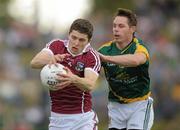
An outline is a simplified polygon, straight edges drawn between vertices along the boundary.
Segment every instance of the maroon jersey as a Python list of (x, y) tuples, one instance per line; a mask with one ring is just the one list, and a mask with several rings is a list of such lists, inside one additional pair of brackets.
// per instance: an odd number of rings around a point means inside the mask
[[(47, 44), (45, 49), (47, 49), (53, 53), (54, 55), (59, 54), (69, 53), (71, 56), (67, 58), (65, 58), (61, 64), (69, 68), (72, 72), (80, 77), (84, 77), (84, 71), (86, 67), (86, 69), (90, 69), (93, 71), (97, 74), (99, 74), (101, 65), (99, 57), (92, 47), (89, 44), (86, 46), (81, 54), (74, 56), (73, 55), (68, 49), (68, 40), (54, 40)], [(90, 92), (84, 91), (75, 86), (68, 86), (60, 90), (54, 91), (50, 90), (50, 94), (52, 106), (51, 110), (56, 113), (69, 114), (81, 113), (89, 111), (92, 109), (91, 95)]]

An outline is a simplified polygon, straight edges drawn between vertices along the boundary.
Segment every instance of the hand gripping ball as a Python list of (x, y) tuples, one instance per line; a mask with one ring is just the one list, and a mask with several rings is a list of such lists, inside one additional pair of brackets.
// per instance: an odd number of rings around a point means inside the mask
[(56, 80), (57, 73), (67, 74), (65, 73), (67, 73), (65, 69), (64, 71), (64, 66), (61, 64), (57, 64), (57, 66), (55, 66), (54, 64), (49, 67), (49, 65), (45, 65), (42, 69), (40, 73), (40, 78), (43, 86), (44, 86), (51, 90), (57, 90), (59, 89), (55, 88), (55, 85), (60, 82)]

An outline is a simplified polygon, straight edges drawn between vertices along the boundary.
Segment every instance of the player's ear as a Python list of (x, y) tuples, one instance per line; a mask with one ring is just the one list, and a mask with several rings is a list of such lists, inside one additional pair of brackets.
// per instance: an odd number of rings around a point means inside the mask
[(92, 38), (89, 39), (88, 37), (88, 42), (89, 44), (92, 40)]
[(136, 32), (136, 26), (131, 26), (130, 29), (131, 27), (131, 31), (132, 33)]

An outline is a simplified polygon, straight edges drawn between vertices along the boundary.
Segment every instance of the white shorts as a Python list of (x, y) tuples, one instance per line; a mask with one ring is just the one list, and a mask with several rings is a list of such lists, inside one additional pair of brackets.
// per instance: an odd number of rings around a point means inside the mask
[(153, 104), (153, 100), (154, 99), (150, 98), (149, 99), (126, 104), (122, 104), (115, 102), (109, 102), (108, 106), (109, 124), (109, 128), (116, 128), (120, 129), (124, 128), (131, 129), (135, 129), (150, 130), (153, 124), (154, 117)]
[(51, 115), (49, 119), (50, 119), (49, 130), (97, 130), (98, 119), (97, 116), (94, 111), (89, 111), (89, 112), (78, 114), (60, 114), (52, 112), (51, 111)]

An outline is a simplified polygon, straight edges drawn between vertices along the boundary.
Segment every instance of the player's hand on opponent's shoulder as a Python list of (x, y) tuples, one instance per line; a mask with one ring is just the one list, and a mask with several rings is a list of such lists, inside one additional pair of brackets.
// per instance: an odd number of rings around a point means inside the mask
[(106, 58), (108, 57), (98, 52), (99, 56), (101, 60), (102, 61), (106, 61), (107, 59)]
[(59, 54), (53, 55), (49, 63), (49, 67), (53, 64), (55, 64), (57, 67), (57, 62), (61, 62), (66, 58), (70, 56), (70, 54), (66, 53), (64, 54)]

